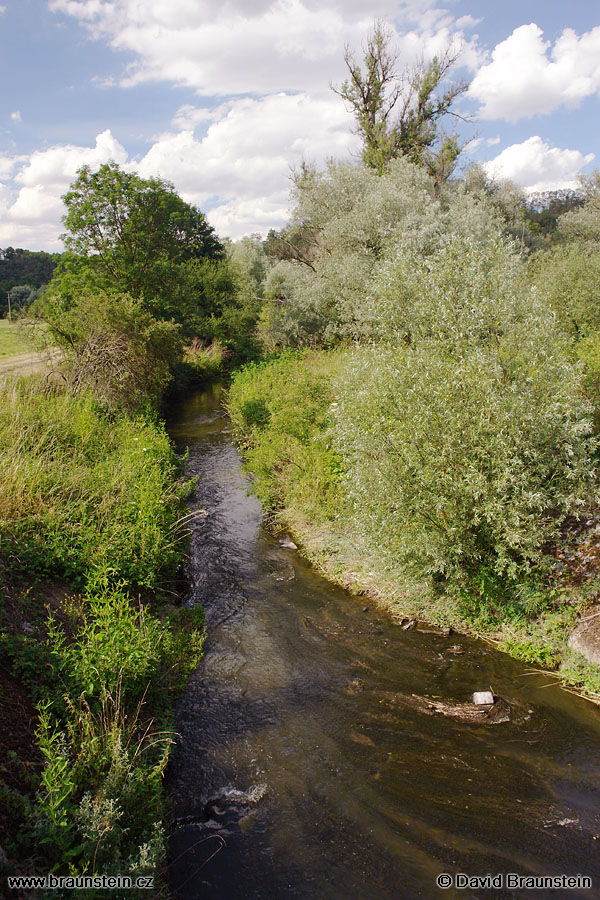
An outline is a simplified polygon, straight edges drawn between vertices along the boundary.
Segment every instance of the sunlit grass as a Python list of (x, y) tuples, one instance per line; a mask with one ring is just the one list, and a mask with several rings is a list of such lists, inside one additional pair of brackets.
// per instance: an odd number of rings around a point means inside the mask
[(20, 323), (3, 319), (0, 322), (0, 361), (12, 357), (33, 352), (35, 348), (32, 343), (28, 332)]
[(92, 572), (107, 565), (117, 578), (148, 587), (155, 586), (160, 573), (173, 568), (179, 558), (178, 536), (179, 502), (182, 488), (174, 483), (178, 465), (167, 435), (161, 427), (148, 419), (106, 415), (92, 396), (77, 397), (54, 389), (46, 390), (43, 381), (27, 380), (0, 385), (0, 532), (5, 550), (11, 548), (16, 568), (29, 575), (65, 577), (83, 585)]

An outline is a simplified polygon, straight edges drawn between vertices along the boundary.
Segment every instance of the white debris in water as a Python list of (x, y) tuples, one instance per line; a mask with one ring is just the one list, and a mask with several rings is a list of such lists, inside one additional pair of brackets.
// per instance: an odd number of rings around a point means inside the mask
[(475, 692), (473, 695), (473, 703), (476, 705), (494, 705), (494, 697), (492, 691), (482, 691), (480, 692)]

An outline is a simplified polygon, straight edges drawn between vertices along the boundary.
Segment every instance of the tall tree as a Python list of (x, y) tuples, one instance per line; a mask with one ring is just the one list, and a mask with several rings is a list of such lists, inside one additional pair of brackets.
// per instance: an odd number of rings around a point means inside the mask
[(167, 317), (174, 316), (168, 302), (185, 266), (195, 260), (220, 260), (224, 258), (224, 249), (201, 211), (182, 200), (169, 183), (156, 178), (144, 179), (133, 173), (123, 172), (116, 163), (105, 164), (95, 173), (86, 165), (79, 170), (77, 179), (63, 198), (68, 211), (63, 219), (66, 229), (63, 239), (71, 257), (64, 262), (61, 274), (69, 278), (102, 288), (127, 293), (139, 299), (156, 314), (167, 313)]
[(457, 62), (460, 52), (448, 47), (441, 56), (434, 57), (429, 63), (421, 62), (399, 73), (398, 68), (399, 57), (392, 45), (392, 31), (381, 22), (376, 22), (364, 52), (364, 68), (357, 62), (354, 52), (346, 45), (345, 60), (349, 76), (339, 88), (332, 85), (334, 91), (348, 104), (355, 116), (358, 134), (363, 138), (363, 162), (381, 173), (390, 159), (403, 155), (412, 162), (425, 166), (435, 178), (443, 182), (450, 174), (460, 150), (457, 137), (443, 133), (440, 122), (446, 117), (461, 118), (453, 108), (455, 101), (469, 86), (463, 79), (448, 85), (444, 83), (449, 72)]

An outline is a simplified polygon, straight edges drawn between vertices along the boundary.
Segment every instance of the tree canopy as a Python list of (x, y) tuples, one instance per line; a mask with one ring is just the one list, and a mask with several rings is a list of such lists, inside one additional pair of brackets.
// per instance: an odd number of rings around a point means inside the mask
[(458, 116), (453, 108), (455, 101), (469, 86), (464, 80), (444, 85), (447, 74), (457, 62), (460, 52), (449, 47), (439, 56), (435, 56), (429, 63), (421, 62), (398, 73), (398, 55), (391, 45), (391, 31), (378, 21), (368, 38), (364, 56), (364, 69), (356, 60), (355, 53), (347, 46), (344, 58), (350, 75), (339, 88), (332, 87), (350, 107), (355, 116), (358, 134), (363, 138), (363, 162), (381, 173), (390, 159), (403, 155), (410, 161), (424, 166), (439, 180), (446, 180), (460, 151), (458, 140), (454, 135), (447, 135), (441, 129), (441, 120), (448, 116)]
[(181, 319), (183, 311), (174, 309), (168, 298), (181, 293), (181, 284), (190, 281), (185, 275), (186, 266), (197, 261), (218, 261), (224, 259), (224, 249), (202, 212), (179, 197), (172, 185), (157, 178), (144, 179), (134, 173), (126, 173), (113, 162), (104, 165), (95, 173), (86, 165), (79, 170), (77, 179), (63, 198), (68, 211), (63, 219), (66, 229), (63, 239), (69, 252), (59, 273), (64, 292), (69, 290), (69, 280), (90, 288), (127, 293), (141, 300), (158, 317)]

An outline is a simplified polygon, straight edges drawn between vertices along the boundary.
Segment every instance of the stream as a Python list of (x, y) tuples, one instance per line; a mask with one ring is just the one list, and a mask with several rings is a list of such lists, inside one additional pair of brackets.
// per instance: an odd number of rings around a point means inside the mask
[[(193, 522), (186, 603), (204, 605), (208, 631), (205, 655), (176, 710), (177, 743), (168, 777), (174, 820), (170, 842), (169, 880), (175, 900), (409, 900), (440, 898), (600, 898), (600, 709), (554, 685), (552, 679), (472, 638), (402, 629), (371, 604), (328, 583), (297, 552), (284, 546), (261, 525), (261, 508), (243, 471), (223, 407), (223, 387), (215, 384), (180, 401), (169, 416), (169, 431), (180, 450), (189, 447), (186, 474), (199, 477), (191, 507), (203, 510)], [(439, 873), (590, 876), (592, 889), (437, 888)], [(469, 702), (473, 691), (491, 688), (510, 710), (509, 721), (462, 721), (413, 702), (413, 695), (455, 705)]]

